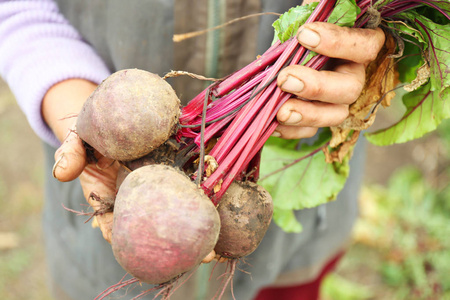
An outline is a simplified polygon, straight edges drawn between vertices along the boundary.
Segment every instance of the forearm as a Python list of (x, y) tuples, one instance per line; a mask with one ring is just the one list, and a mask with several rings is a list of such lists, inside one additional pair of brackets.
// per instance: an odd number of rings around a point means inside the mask
[[(58, 11), (56, 4), (52, 1), (24, 1), (0, 1), (0, 64), (0, 76), (6, 80), (22, 109), (26, 115), (31, 126), (44, 141), (54, 146), (58, 146), (59, 142), (53, 133), (51, 129), (55, 130), (58, 122), (54, 123), (53, 118), (61, 119), (70, 114), (77, 113), (73, 110), (81, 106), (70, 102), (74, 101), (72, 95), (61, 95), (57, 97), (52, 97), (51, 105), (42, 106), (42, 100), (49, 90), (58, 83), (70, 79), (76, 78), (95, 83), (99, 83), (111, 73), (96, 53)], [(43, 118), (42, 113), (47, 112), (50, 107), (56, 111)], [(61, 140), (61, 133), (56, 133)]]

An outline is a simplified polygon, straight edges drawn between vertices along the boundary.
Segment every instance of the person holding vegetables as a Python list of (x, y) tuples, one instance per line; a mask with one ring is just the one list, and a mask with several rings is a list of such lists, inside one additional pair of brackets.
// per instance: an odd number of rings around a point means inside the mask
[[(110, 245), (99, 236), (100, 232), (85, 224), (83, 218), (64, 210), (60, 204), (76, 210), (87, 199), (94, 208), (97, 204), (88, 196), (93, 189), (102, 197), (114, 196), (117, 171), (117, 164), (101, 156), (96, 164), (88, 163), (85, 150), (73, 127), (75, 117), (88, 97), (100, 82), (116, 70), (127, 68), (140, 68), (162, 75), (172, 69), (219, 77), (226, 75), (243, 66), (270, 46), (273, 35), (270, 25), (276, 18), (270, 15), (245, 20), (205, 35), (176, 44), (171, 41), (173, 33), (192, 31), (214, 26), (235, 18), (259, 12), (283, 12), (302, 2), (289, 0), (205, 1), (164, 1), (150, 0), (126, 2), (117, 0), (107, 1), (30, 0), (12, 1), (1, 0), (0, 5), (0, 64), (1, 76), (7, 81), (34, 130), (43, 139), (46, 156), (46, 201), (43, 219), (51, 286), (55, 299), (92, 299), (102, 291), (120, 280), (124, 274), (112, 255)], [(235, 274), (233, 288), (236, 299), (317, 299), (321, 280), (345, 250), (357, 211), (357, 196), (362, 174), (363, 150), (360, 146), (351, 162), (352, 171), (345, 188), (334, 202), (295, 213), (305, 227), (301, 234), (285, 233), (273, 223), (260, 246), (248, 259), (250, 275), (239, 271)], [(302, 139), (314, 137), (319, 128), (338, 125), (348, 116), (348, 106), (357, 99), (364, 86), (366, 66), (376, 58), (385, 41), (382, 29), (351, 29), (327, 23), (311, 23), (301, 27), (297, 35), (298, 42), (310, 50), (334, 58), (326, 70), (316, 71), (300, 65), (288, 66), (281, 71), (277, 79), (279, 87), (293, 96), (278, 111), (277, 118), (280, 123), (273, 135), (284, 139)], [(202, 88), (202, 82), (180, 78), (172, 81), (173, 87), (185, 102)], [(110, 241), (112, 214), (104, 214), (96, 217), (104, 238)], [(202, 299), (201, 288), (187, 292), (192, 299)], [(127, 292), (126, 298), (137, 291)], [(187, 293), (181, 293), (186, 300)]]

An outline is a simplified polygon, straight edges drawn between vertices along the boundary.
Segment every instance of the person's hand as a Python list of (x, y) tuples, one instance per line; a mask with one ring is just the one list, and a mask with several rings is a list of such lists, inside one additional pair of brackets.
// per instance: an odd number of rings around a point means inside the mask
[(120, 166), (118, 162), (105, 157), (94, 150), (95, 160), (88, 161), (85, 149), (81, 140), (76, 132), (76, 128), (73, 127), (61, 146), (55, 153), (55, 164), (53, 170), (53, 176), (60, 181), (64, 182), (73, 180), (79, 177), (84, 196), (93, 210), (92, 215), (95, 216), (95, 220), (103, 234), (104, 239), (110, 243), (112, 235), (113, 214), (112, 210), (116, 192), (116, 182), (118, 170)]
[(328, 70), (317, 71), (300, 65), (289, 66), (282, 70), (277, 79), (277, 83), (282, 90), (295, 95), (281, 107), (277, 114), (277, 118), (280, 124), (276, 129), (273, 136), (289, 139), (307, 138), (314, 136), (319, 128), (339, 125), (345, 120), (349, 113), (349, 106), (358, 98), (365, 84), (365, 67), (376, 58), (385, 41), (385, 35), (381, 29), (365, 29), (341, 27), (333, 24), (317, 22), (306, 24), (300, 28), (297, 37), (300, 44), (313, 51), (333, 58), (332, 68)]
[[(93, 152), (97, 160), (88, 161), (85, 148), (81, 140), (77, 134), (75, 126), (77, 113), (80, 111), (84, 102), (97, 86), (93, 83), (88, 81), (77, 79), (71, 79), (57, 84), (50, 89), (45, 96), (42, 105), (42, 112), (44, 119), (55, 134), (62, 143), (60, 147), (55, 153), (55, 164), (53, 170), (54, 177), (63, 182), (71, 181), (79, 177), (83, 192), (86, 199), (93, 209), (96, 219), (105, 239), (110, 243), (111, 237), (113, 215), (112, 212), (105, 212), (109, 203), (115, 198), (116, 188), (116, 181), (119, 163), (104, 157), (97, 152)], [(76, 210), (78, 208), (70, 208)]]

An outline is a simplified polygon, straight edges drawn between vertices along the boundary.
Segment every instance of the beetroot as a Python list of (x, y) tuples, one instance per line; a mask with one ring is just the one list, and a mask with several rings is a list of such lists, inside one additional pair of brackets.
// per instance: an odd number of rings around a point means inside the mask
[(102, 82), (86, 101), (77, 119), (77, 132), (83, 140), (106, 157), (122, 161), (127, 161), (139, 158), (145, 155), (162, 144), (175, 132), (180, 112), (180, 102), (171, 86), (164, 80), (157, 75), (149, 72), (137, 69), (125, 69), (114, 73)]
[(239, 258), (250, 254), (256, 249), (262, 240), (270, 224), (273, 212), (273, 205), (271, 196), (265, 189), (253, 182), (244, 182), (234, 181), (222, 198), (217, 208), (220, 216), (221, 224), (219, 239), (214, 250), (221, 256), (228, 258)]
[(213, 204), (191, 180), (182, 173), (170, 166), (158, 165), (149, 165), (136, 169), (127, 176), (120, 187), (115, 202), (112, 236), (112, 248), (116, 259), (125, 270), (141, 281), (152, 284), (159, 284), (167, 282), (190, 270), (201, 262), (203, 258), (213, 250), (218, 238), (220, 226), (219, 216)]

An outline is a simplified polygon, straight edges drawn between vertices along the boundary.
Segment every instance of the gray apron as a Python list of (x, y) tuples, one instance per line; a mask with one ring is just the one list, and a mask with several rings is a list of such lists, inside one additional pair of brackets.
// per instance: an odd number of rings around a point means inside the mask
[[(262, 11), (283, 12), (302, 1), (236, 0), (231, 1), (205, 0), (198, 1), (146, 0), (125, 1), (121, 0), (58, 0), (61, 11), (97, 51), (112, 71), (127, 68), (141, 68), (162, 75), (171, 70), (180, 70), (218, 77), (228, 74), (250, 62), (267, 48), (273, 38), (271, 24), (276, 17), (270, 16), (249, 19), (230, 26), (225, 29), (177, 44), (173, 44), (171, 35), (214, 26), (234, 18)], [(362, 178), (363, 151), (355, 151), (348, 182), (336, 201), (315, 208), (299, 211), (295, 213), (305, 229), (299, 234), (289, 234), (272, 224), (258, 249), (245, 260), (241, 267), (249, 273), (236, 271), (233, 284), (234, 294), (238, 300), (252, 299), (261, 288), (270, 285), (294, 285), (314, 279), (325, 262), (332, 258), (345, 247), (357, 214), (357, 197)], [(81, 211), (86, 203), (78, 180), (67, 183), (60, 183), (51, 176), (55, 149), (45, 145), (47, 167), (46, 198), (43, 220), (51, 286), (56, 299), (93, 299), (101, 292), (120, 280), (126, 273), (115, 261), (109, 244), (103, 240), (100, 230), (85, 224), (85, 218), (65, 210), (61, 205)], [(190, 280), (171, 299), (211, 299), (219, 287), (220, 281), (214, 279), (207, 281), (213, 264), (201, 266)], [(171, 82), (182, 100), (186, 102), (203, 88), (205, 83), (185, 78), (177, 78)], [(123, 299), (130, 299), (150, 286), (143, 285), (119, 292), (115, 296), (126, 294)], [(220, 275), (224, 268), (217, 268), (214, 273)], [(153, 299), (153, 295), (148, 295), (146, 299)]]

